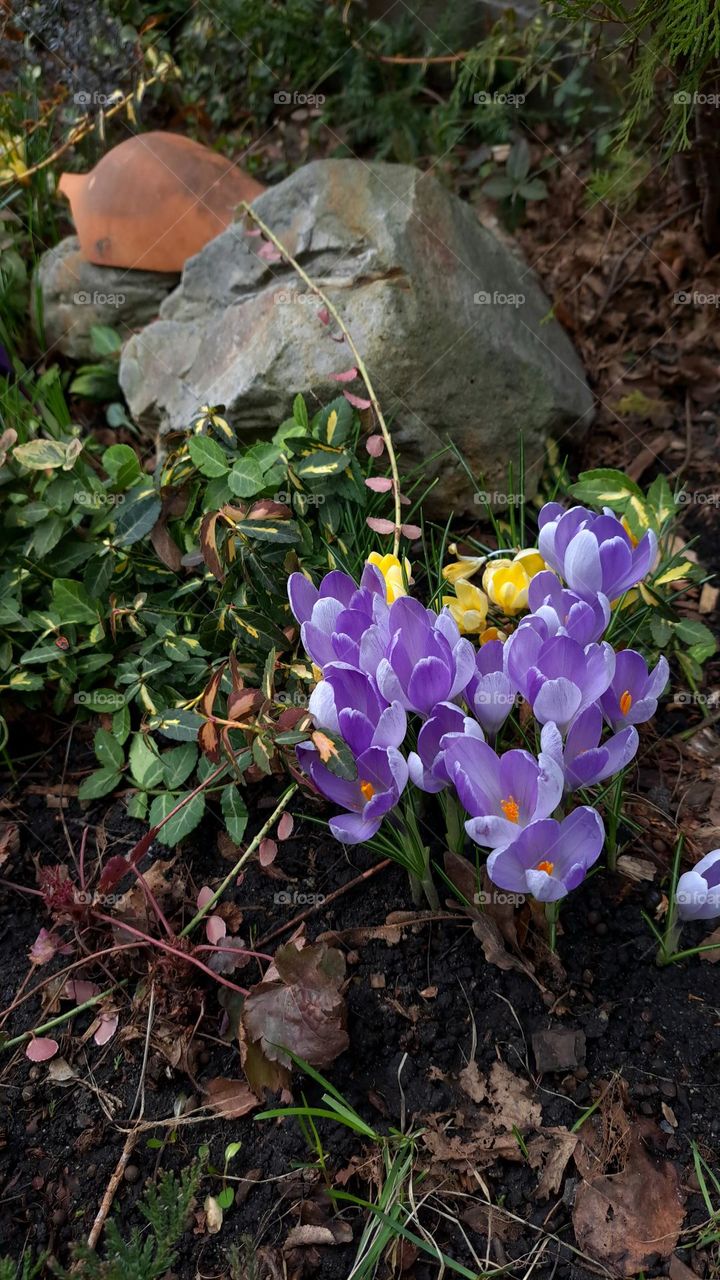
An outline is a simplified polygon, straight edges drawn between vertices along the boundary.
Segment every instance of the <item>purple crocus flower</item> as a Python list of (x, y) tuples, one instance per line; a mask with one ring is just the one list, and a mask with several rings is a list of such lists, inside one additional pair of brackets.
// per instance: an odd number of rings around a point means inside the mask
[(536, 758), (525, 750), (516, 749), (507, 751), (500, 756), (486, 743), (476, 738), (451, 735), (445, 743), (445, 766), (454, 783), (461, 802), (470, 815), (465, 829), (476, 843), (494, 848), (513, 842), (521, 829), (536, 820), (546, 818), (555, 808), (562, 797), (564, 780), (562, 770), (554, 759), (545, 753)]
[(658, 700), (668, 681), (669, 666), (666, 658), (662, 655), (651, 673), (644, 659), (637, 651), (626, 649), (616, 653), (615, 672), (611, 683), (600, 700), (601, 708), (610, 724), (616, 729), (627, 725), (644, 723), (655, 714)]
[(408, 763), (410, 780), (421, 790), (432, 793), (438, 792), (450, 783), (451, 779), (447, 771), (445, 759), (445, 749), (453, 736), (466, 735), (483, 740), (482, 729), (473, 718), (468, 716), (454, 703), (442, 702), (435, 707), (432, 714), (422, 727), (418, 735), (417, 752), (409, 752)]
[(303, 646), (313, 662), (321, 668), (332, 662), (346, 662), (356, 666), (360, 665), (360, 647), (367, 630), (387, 618), (388, 610), (384, 580), (376, 566), (366, 564), (359, 587), (349, 575), (336, 570), (325, 575), (318, 589), (301, 573), (293, 573), (288, 580), (288, 593), (292, 612), (300, 624)]
[(704, 856), (693, 869), (683, 874), (678, 880), (676, 894), (678, 916), (684, 921), (712, 919), (720, 915), (720, 849), (716, 849)]
[(543, 619), (550, 634), (567, 634), (583, 647), (600, 639), (610, 621), (610, 605), (606, 596), (600, 593), (591, 600), (584, 600), (573, 591), (564, 588), (556, 575), (548, 570), (538, 574), (531, 580), (528, 593), (528, 602), (533, 616)]
[(657, 551), (657, 538), (650, 529), (635, 547), (620, 520), (608, 509), (601, 516), (579, 506), (566, 510), (557, 503), (548, 503), (540, 510), (538, 549), (545, 562), (562, 577), (572, 591), (584, 599), (593, 600), (601, 593), (611, 601), (617, 599), (646, 575), (654, 563)]
[(542, 724), (553, 721), (563, 734), (578, 714), (597, 700), (609, 686), (615, 669), (615, 655), (611, 646), (604, 642), (582, 646), (568, 636), (558, 635), (545, 640), (534, 626), (522, 624), (505, 644), (506, 671), (530, 705), (537, 720)]
[(516, 700), (517, 690), (504, 670), (504, 647), (500, 640), (492, 640), (482, 645), (476, 654), (475, 663), (476, 669), (467, 686), (465, 695), (478, 720), (486, 732), (491, 735), (496, 735), (509, 714)]
[(427, 716), (439, 702), (451, 701), (464, 691), (475, 668), (473, 645), (461, 636), (457, 626), (447, 610), (438, 615), (410, 597), (402, 597), (394, 602), (390, 609), (388, 623), (391, 637), (386, 656), (380, 659), (376, 677), (379, 690), (388, 702), (399, 701), (405, 708)]
[(297, 753), (302, 766), (308, 771), (313, 782), (324, 797), (348, 811), (330, 819), (329, 826), (336, 839), (346, 844), (355, 844), (369, 840), (377, 833), (385, 816), (397, 805), (408, 779), (408, 766), (402, 754), (395, 748), (371, 747), (357, 757), (357, 778), (351, 781), (339, 778), (322, 763), (318, 754), (310, 744), (300, 744)]
[(407, 724), (406, 712), (399, 702), (388, 705), (380, 695), (370, 677), (359, 670), (344, 664), (332, 664), (325, 668), (325, 677), (315, 687), (309, 701), (309, 711), (316, 726), (339, 735), (349, 747), (353, 755), (357, 756), (371, 747), (399, 747), (404, 740)]
[(491, 853), (487, 863), (488, 876), (497, 887), (516, 893), (529, 893), (542, 902), (558, 901), (579, 885), (589, 869), (598, 859), (602, 850), (605, 835), (602, 821), (598, 813), (590, 807), (579, 807), (560, 822), (550, 818), (535, 822), (524, 828), (513, 842)]
[(602, 744), (603, 717), (600, 708), (593, 704), (580, 714), (574, 721), (568, 731), (564, 747), (559, 730), (551, 723), (544, 725), (541, 736), (541, 747), (563, 768), (566, 792), (590, 786), (600, 782), (625, 768), (635, 756), (639, 743), (638, 730), (630, 726), (611, 736)]

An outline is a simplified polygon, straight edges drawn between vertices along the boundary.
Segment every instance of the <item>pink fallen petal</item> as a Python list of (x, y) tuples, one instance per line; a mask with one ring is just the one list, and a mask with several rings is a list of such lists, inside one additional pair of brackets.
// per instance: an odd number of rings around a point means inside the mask
[(29, 959), (32, 964), (41, 965), (45, 964), (55, 955), (57, 948), (57, 939), (52, 936), (45, 928), (41, 928), (29, 951)]
[(261, 866), (266, 867), (272, 863), (277, 855), (278, 850), (276, 842), (272, 839), (267, 837), (261, 841), (259, 848), (259, 861)]
[(389, 492), (393, 486), (393, 481), (387, 477), (370, 477), (365, 480), (365, 485), (373, 491), (379, 493)]
[(107, 1016), (103, 1015), (100, 1020), (100, 1024), (95, 1032), (93, 1037), (94, 1041), (98, 1046), (102, 1046), (108, 1043), (117, 1030), (119, 1019), (117, 1015), (111, 1015)]
[(213, 898), (214, 894), (210, 886), (204, 885), (199, 892), (197, 898), (197, 906), (198, 910), (202, 910)]
[(73, 1000), (78, 1004), (84, 1003), (99, 993), (100, 987), (96, 984), (92, 982), (78, 979), (74, 980), (71, 979), (66, 982), (62, 994), (63, 998)]
[(258, 237), (262, 235), (262, 232), (257, 228), (245, 228), (244, 234), (251, 237)]
[(319, 319), (323, 325), (328, 325), (330, 320), (330, 313), (326, 307), (321, 307), (317, 313)]
[(411, 500), (406, 496), (400, 493), (400, 501), (401, 505), (408, 506)]
[(277, 832), (278, 839), (282, 841), (290, 837), (293, 829), (294, 823), (292, 815), (288, 813), (284, 813), (279, 821)]
[(53, 1057), (57, 1052), (59, 1047), (58, 1042), (50, 1038), (37, 1037), (31, 1040), (27, 1046), (26, 1051), (27, 1058), (34, 1062), (41, 1062), (46, 1061)]
[(352, 406), (360, 410), (365, 410), (371, 407), (371, 401), (353, 394), (353, 393), (347, 391), (343, 391), (344, 396)]
[(385, 447), (385, 443), (382, 435), (375, 434), (368, 437), (366, 441), (366, 449), (370, 456), (377, 458), (383, 454)]
[(227, 928), (225, 921), (219, 916), (215, 915), (211, 915), (207, 920), (206, 925), (206, 936), (208, 941), (211, 945), (215, 945), (219, 942), (226, 936)]
[(267, 262), (274, 263), (281, 261), (282, 256), (275, 246), (270, 242), (266, 242), (257, 252), (257, 256)]
[(373, 517), (368, 517), (366, 523), (370, 529), (379, 534), (394, 534), (395, 526), (391, 520)]
[(415, 540), (421, 537), (422, 532), (421, 528), (415, 525), (407, 524), (403, 524), (401, 527), (401, 531), (404, 536), (411, 540)]
[(335, 373), (331, 373), (328, 375), (329, 379), (342, 383), (354, 381), (358, 376), (358, 372), (356, 368), (353, 367), (343, 372)]

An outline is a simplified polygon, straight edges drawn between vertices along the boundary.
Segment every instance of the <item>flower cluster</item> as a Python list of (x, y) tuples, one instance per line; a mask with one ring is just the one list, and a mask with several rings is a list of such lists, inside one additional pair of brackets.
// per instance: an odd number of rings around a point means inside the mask
[[(333, 773), (312, 742), (298, 747), (300, 763), (320, 792), (344, 811), (330, 821), (334, 836), (347, 843), (371, 840), (412, 790), (452, 797), (462, 806), (465, 832), (488, 853), (487, 873), (496, 886), (554, 904), (577, 886), (600, 856), (605, 838), (601, 816), (579, 793), (616, 775), (630, 763), (638, 748), (637, 725), (652, 717), (669, 675), (664, 657), (651, 672), (641, 654), (628, 649), (617, 652), (606, 638), (614, 604), (653, 567), (658, 547), (651, 531), (636, 546), (621, 522), (610, 511), (600, 516), (578, 506), (566, 510), (551, 502), (540, 512), (538, 546), (501, 559), (459, 561), (444, 573), (456, 591), (438, 614), (407, 594), (410, 568), (391, 557), (373, 555), (358, 584), (344, 572), (329, 572), (318, 589), (299, 572), (289, 578), (289, 599), (306, 651), (321, 674), (308, 707), (316, 728), (341, 737), (356, 761), (357, 777), (351, 782)], [(513, 622), (487, 626), (490, 605)], [(468, 581), (484, 565), (482, 592)], [(511, 730), (522, 746), (503, 747)], [(479, 634), (479, 648), (467, 637)]]

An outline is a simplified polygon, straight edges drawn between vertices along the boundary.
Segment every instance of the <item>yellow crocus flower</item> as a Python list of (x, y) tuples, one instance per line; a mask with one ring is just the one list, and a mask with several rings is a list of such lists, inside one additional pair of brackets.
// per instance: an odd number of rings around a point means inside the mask
[(456, 596), (443, 596), (442, 602), (449, 610), (461, 633), (466, 635), (478, 633), (484, 631), (488, 608), (488, 600), (484, 592), (469, 582), (460, 578), (455, 583)]
[[(391, 604), (400, 597), (407, 595), (403, 574), (403, 567), (398, 557), (392, 554), (381, 555), (377, 552), (372, 552), (368, 557), (367, 563), (371, 564), (378, 568), (385, 582), (387, 603)], [(410, 561), (405, 558), (404, 565), (405, 577), (408, 583), (412, 582)]]
[(483, 587), (492, 602), (501, 608), (506, 615), (511, 616), (528, 608), (528, 591), (531, 579), (539, 572), (546, 568), (544, 561), (535, 548), (519, 551), (513, 558), (500, 558), (489, 562), (483, 576)]
[(449, 564), (443, 568), (442, 575), (449, 583), (454, 584), (460, 579), (467, 581), (475, 574), (484, 563), (486, 558), (487, 557), (468, 557)]

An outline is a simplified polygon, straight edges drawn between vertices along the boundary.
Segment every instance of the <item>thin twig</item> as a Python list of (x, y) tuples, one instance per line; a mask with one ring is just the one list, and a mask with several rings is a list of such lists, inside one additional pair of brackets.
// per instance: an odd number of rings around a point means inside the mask
[(351, 351), (355, 365), (362, 378), (378, 422), (388, 454), (393, 484), (394, 514), (395, 523), (393, 547), (393, 552), (396, 557), (399, 550), (402, 518), (401, 513), (401, 494), (398, 467), (390, 432), (385, 420), (366, 366), (345, 323), (334, 305), (320, 287), (311, 279), (276, 236), (247, 202), (243, 202), (240, 206), (257, 225), (264, 235), (278, 250), (312, 292), (319, 298), (342, 332)]
[(391, 859), (385, 859), (367, 870), (360, 875), (323, 898), (323, 901), (312, 906), (272, 930), (259, 939), (257, 945), (264, 945), (269, 941), (282, 934), (289, 931), (319, 910), (323, 909), (343, 895), (391, 865)]
[(87, 1241), (88, 1248), (94, 1249), (97, 1243), (113, 1203), (114, 1198), (138, 1138), (138, 1130), (133, 1130), (127, 1137), (117, 1165), (111, 1177), (100, 1207), (95, 1219)]

